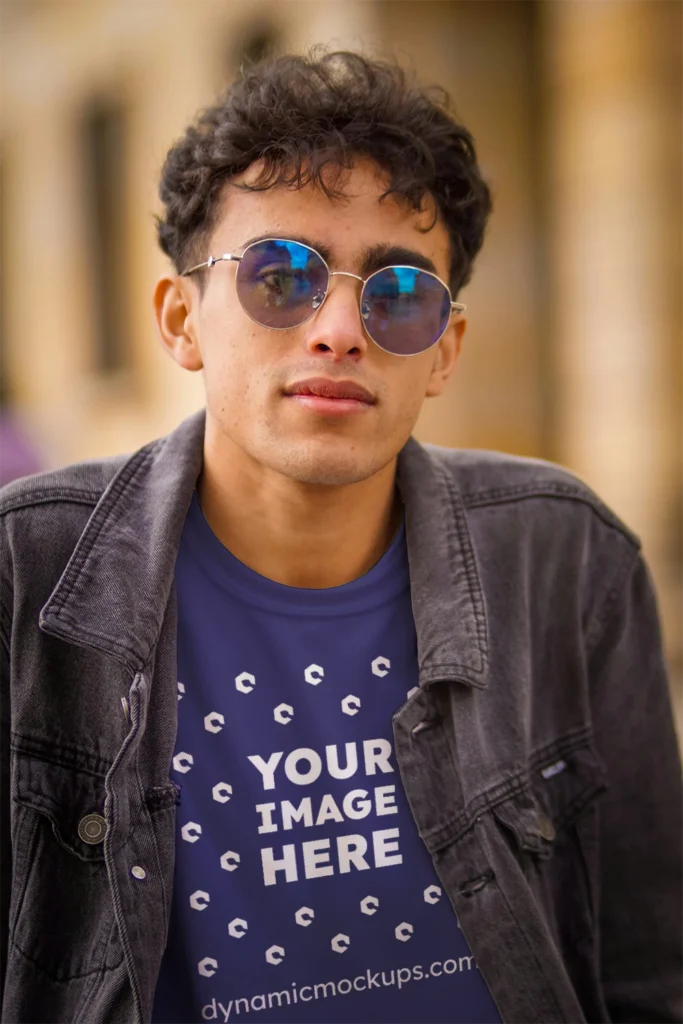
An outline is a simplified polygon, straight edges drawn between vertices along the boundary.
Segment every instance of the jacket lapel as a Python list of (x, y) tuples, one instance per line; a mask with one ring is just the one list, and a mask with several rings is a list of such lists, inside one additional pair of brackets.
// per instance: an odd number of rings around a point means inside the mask
[(203, 410), (183, 422), (173, 433), (144, 447), (124, 463), (101, 496), (58, 583), (40, 613), (40, 628), (49, 634), (105, 652), (136, 672), (144, 669), (156, 644), (172, 587), (175, 561), (186, 516), (202, 465), (205, 415)]
[(452, 472), (447, 469), (438, 449), (423, 447), (411, 437), (400, 453), (398, 463), (398, 483), (405, 509), (412, 604), (418, 642), (418, 654), (421, 686), (439, 680), (456, 680), (481, 689), (487, 685), (488, 648), (485, 606), (464, 506)]

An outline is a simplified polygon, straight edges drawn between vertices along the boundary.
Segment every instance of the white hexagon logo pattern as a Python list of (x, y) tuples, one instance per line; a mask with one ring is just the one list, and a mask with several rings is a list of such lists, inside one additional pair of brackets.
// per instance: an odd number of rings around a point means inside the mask
[(202, 833), (202, 826), (194, 822), (189, 822), (181, 828), (181, 835), (184, 840), (191, 843), (196, 842)]
[(185, 689), (185, 685), (181, 681), (177, 681), (177, 692), (178, 690), (177, 698), (179, 702), (185, 694), (186, 690)]
[(371, 664), (372, 672), (375, 675), (379, 677), (386, 677), (391, 666), (391, 662), (388, 658), (380, 656), (374, 659)]
[(360, 903), (360, 908), (362, 913), (370, 916), (375, 914), (379, 906), (379, 901), (376, 897), (369, 895), (364, 898)]
[(193, 757), (191, 754), (184, 752), (180, 752), (173, 757), (173, 764), (174, 770), (181, 773), (185, 773), (189, 771), (193, 764)]
[(226, 851), (220, 858), (221, 867), (225, 870), (230, 871), (236, 870), (240, 862), (240, 855), (233, 851)]
[(199, 974), (205, 977), (210, 977), (214, 975), (218, 967), (217, 961), (212, 958), (208, 957), (201, 960), (198, 964), (198, 970)]
[(414, 932), (413, 926), (407, 922), (403, 922), (395, 928), (395, 936), (397, 940), (404, 942), (408, 941)]
[(231, 937), (240, 938), (244, 936), (249, 928), (246, 920), (239, 918), (235, 918), (228, 924), (228, 931)]
[(203, 911), (208, 905), (210, 901), (210, 897), (208, 893), (201, 890), (197, 890), (189, 897), (190, 906), (197, 911)]
[(316, 686), (321, 682), (324, 676), (324, 670), (320, 665), (312, 664), (306, 668), (304, 673), (305, 681), (310, 684)]
[(256, 682), (254, 675), (248, 672), (243, 672), (235, 678), (235, 685), (237, 690), (243, 693), (250, 693), (255, 686)]
[(230, 784), (224, 782), (220, 782), (212, 787), (212, 795), (215, 802), (225, 803), (229, 801), (232, 795), (233, 790)]
[(347, 695), (341, 702), (341, 707), (344, 714), (352, 716), (357, 714), (361, 706), (361, 700), (357, 697), (353, 695)]
[(285, 954), (284, 948), (278, 945), (273, 945), (266, 950), (265, 958), (268, 963), (276, 965), (283, 961)]
[(292, 706), (285, 703), (282, 703), (275, 708), (273, 714), (274, 719), (281, 724), (288, 724), (294, 716), (294, 710)]
[(220, 732), (225, 723), (225, 720), (223, 715), (217, 712), (212, 712), (204, 717), (204, 724), (205, 730), (214, 734)]
[(350, 947), (350, 940), (349, 936), (339, 932), (331, 941), (331, 946), (332, 950), (340, 954), (345, 952)]
[(424, 899), (426, 903), (434, 904), (438, 902), (442, 894), (442, 891), (440, 887), (436, 885), (431, 885), (424, 890)]
[(310, 908), (304, 906), (304, 907), (299, 908), (295, 914), (295, 919), (297, 924), (303, 927), (309, 926), (312, 922), (315, 916), (314, 911)]

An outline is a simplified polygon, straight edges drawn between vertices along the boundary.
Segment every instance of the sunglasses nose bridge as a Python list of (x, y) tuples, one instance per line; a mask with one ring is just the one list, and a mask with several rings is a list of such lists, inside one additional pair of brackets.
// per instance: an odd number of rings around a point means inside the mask
[[(325, 296), (326, 299), (330, 289), (331, 279), (336, 276), (344, 276), (358, 281), (363, 287), (365, 284), (365, 279), (359, 275), (351, 272), (343, 271), (328, 271), (328, 283)], [(359, 299), (359, 310), (360, 308), (360, 297)], [(362, 288), (361, 290), (361, 296), (362, 294)]]
[[(321, 343), (325, 345), (337, 356), (347, 355), (351, 350), (357, 355), (360, 351), (364, 351), (368, 342), (373, 340), (368, 336), (360, 311), (359, 291), (353, 296), (351, 290), (336, 296), (331, 286), (333, 277), (338, 276), (347, 277), (359, 282), (363, 287), (364, 279), (355, 273), (344, 271), (328, 271), (328, 279), (323, 300), (315, 309), (315, 321), (311, 320), (312, 326), (307, 343), (314, 348)], [(323, 307), (322, 320), (319, 313)]]
[(331, 279), (336, 276), (342, 276), (347, 277), (359, 282), (362, 287), (358, 299), (358, 308), (365, 333), (368, 334), (365, 326), (362, 305), (362, 298), (365, 285), (367, 279), (357, 274), (346, 271), (328, 271), (328, 282), (325, 295), (326, 299), (330, 290)]
[(329, 272), (329, 277), (331, 278), (335, 276), (344, 276), (352, 278), (364, 284), (364, 279), (360, 276), (356, 274), (350, 272), (340, 271)]

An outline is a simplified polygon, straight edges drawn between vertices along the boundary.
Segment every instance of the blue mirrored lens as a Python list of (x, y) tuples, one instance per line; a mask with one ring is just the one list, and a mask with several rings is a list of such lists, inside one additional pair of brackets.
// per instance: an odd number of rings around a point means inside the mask
[(449, 292), (440, 280), (430, 273), (412, 267), (390, 267), (373, 274), (364, 285), (361, 303), (361, 313), (368, 334), (378, 346), (394, 354), (413, 355), (430, 348), (442, 335), (448, 323), (451, 311), (451, 301)]
[(321, 257), (313, 250), (302, 244), (287, 240), (269, 239), (254, 244), (247, 248), (239, 264), (237, 274), (237, 291), (241, 304), (249, 316), (263, 326), (278, 329), (295, 327), (309, 319), (324, 299), (328, 284), (328, 270)]

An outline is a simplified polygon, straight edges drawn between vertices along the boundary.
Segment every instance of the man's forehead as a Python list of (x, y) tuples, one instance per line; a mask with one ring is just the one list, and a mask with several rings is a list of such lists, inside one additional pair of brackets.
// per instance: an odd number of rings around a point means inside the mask
[(223, 193), (214, 233), (215, 240), (235, 252), (256, 240), (267, 237), (285, 237), (316, 249), (330, 265), (353, 258), (355, 265), (368, 273), (381, 266), (406, 264), (443, 274), (450, 265), (450, 240), (432, 197), (427, 195), (422, 210), (415, 211), (403, 197), (386, 193), (388, 178), (370, 161), (350, 169), (339, 183), (344, 189), (343, 193), (329, 196), (316, 184), (295, 187), (280, 183), (258, 190), (240, 188), (240, 184), (253, 185), (258, 179), (257, 170), (251, 170), (228, 184)]

